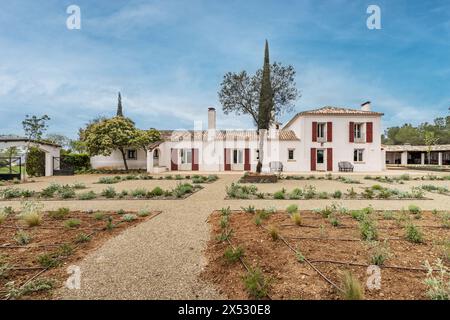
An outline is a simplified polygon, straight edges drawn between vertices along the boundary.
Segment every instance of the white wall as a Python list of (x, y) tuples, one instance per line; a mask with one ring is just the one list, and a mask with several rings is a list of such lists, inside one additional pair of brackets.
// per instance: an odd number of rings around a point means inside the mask
[[(385, 165), (382, 163), (381, 138), (381, 116), (356, 116), (322, 115), (318, 116), (307, 115), (300, 117), (288, 127), (301, 139), (299, 154), (299, 162), (294, 171), (310, 171), (310, 152), (311, 148), (333, 148), (333, 171), (338, 171), (338, 162), (343, 161), (348, 161), (354, 165), (354, 171), (361, 172), (382, 171)], [(353, 143), (349, 142), (349, 122), (373, 122), (373, 143)], [(312, 142), (312, 124), (314, 121), (319, 122), (332, 122), (333, 131), (332, 138), (333, 142)], [(364, 149), (364, 161), (361, 163), (354, 163), (353, 156), (354, 149)]]
[[(119, 150), (115, 150), (108, 156), (94, 156), (90, 158), (91, 166), (94, 169), (111, 169), (124, 170), (124, 165), (122, 155)], [(127, 162), (129, 169), (147, 169), (147, 154), (144, 149), (138, 149), (137, 154), (137, 160), (127, 159)]]

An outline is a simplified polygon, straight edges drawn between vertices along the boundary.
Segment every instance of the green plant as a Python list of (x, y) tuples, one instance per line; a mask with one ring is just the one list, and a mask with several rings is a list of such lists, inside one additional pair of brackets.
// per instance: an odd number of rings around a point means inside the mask
[(363, 240), (368, 240), (366, 241), (376, 240), (378, 237), (378, 233), (376, 223), (370, 218), (366, 215), (359, 223), (359, 227), (362, 241)]
[(40, 213), (38, 212), (27, 212), (29, 213), (23, 214), (21, 215), (21, 219), (30, 227), (39, 226), (42, 222), (42, 217)]
[(223, 208), (219, 211), (221, 211), (221, 215), (226, 216), (231, 214), (231, 210), (229, 206), (227, 208)]
[(88, 235), (84, 233), (79, 233), (81, 234), (77, 234), (77, 236), (76, 236), (74, 241), (76, 241), (74, 242), (78, 244), (81, 243), (85, 243), (90, 241), (91, 239), (92, 238)]
[(220, 222), (220, 227), (223, 229), (227, 228), (229, 225), (229, 220), (228, 215), (225, 215), (221, 217)]
[(391, 256), (389, 246), (387, 242), (387, 241), (380, 243), (376, 241), (369, 243), (370, 259), (370, 263), (374, 265), (381, 266), (382, 266), (387, 259)]
[(103, 220), (105, 218), (105, 214), (102, 212), (95, 212), (93, 215), (94, 219), (97, 220)]
[(26, 245), (31, 242), (32, 239), (30, 235), (26, 232), (22, 230), (20, 230), (15, 234), (14, 239), (19, 245)]
[(48, 291), (54, 288), (55, 283), (52, 279), (40, 278), (31, 281), (27, 283), (22, 287), (18, 288), (15, 287), (14, 282), (10, 282), (6, 284), (7, 291), (6, 298), (11, 299), (17, 299), (23, 296), (26, 296), (38, 292)]
[(145, 208), (141, 209), (140, 209), (137, 214), (137, 215), (141, 217), (145, 217), (149, 215), (150, 215), (150, 210), (149, 210)]
[(274, 199), (276, 199), (280, 200), (285, 199), (286, 193), (285, 195), (285, 191), (284, 193), (282, 189), (281, 191), (278, 191), (273, 194)]
[(387, 220), (391, 220), (395, 219), (394, 213), (391, 211), (384, 211), (383, 214), (383, 218)]
[(412, 204), (411, 203), (408, 207), (409, 212), (412, 214), (419, 214), (421, 213), (421, 209), (416, 205)]
[(291, 219), (295, 225), (300, 226), (302, 222), (302, 220), (301, 216), (299, 212), (295, 212), (291, 215)]
[(297, 212), (298, 212), (298, 206), (296, 204), (293, 204), (289, 205), (286, 209), (287, 213), (289, 214), (293, 214)]
[(314, 186), (308, 185), (307, 187), (306, 185), (304, 192), (303, 190), (304, 198), (307, 199), (311, 199), (315, 198), (316, 194), (316, 188)]
[(423, 234), (419, 228), (413, 224), (411, 223), (410, 223), (406, 226), (405, 231), (405, 238), (409, 241), (413, 243), (422, 243), (423, 241)]
[(279, 239), (280, 237), (279, 231), (275, 226), (271, 225), (269, 228), (269, 233), (273, 241), (275, 241)]
[(57, 191), (58, 195), (63, 199), (65, 199), (74, 198), (76, 194), (74, 190), (74, 189), (69, 186), (61, 186)]
[(303, 191), (299, 188), (296, 188), (292, 190), (290, 194), (289, 192), (289, 199), (295, 200), (297, 199), (301, 199), (303, 195)]
[(296, 254), (296, 258), (298, 262), (302, 262), (303, 263), (306, 259), (304, 255), (299, 251), (297, 251)]
[(55, 211), (49, 211), (48, 213), (49, 217), (56, 220), (60, 220), (65, 218), (70, 212), (70, 209), (68, 208), (63, 207), (59, 208)]
[(334, 227), (338, 227), (341, 224), (338, 218), (335, 214), (334, 214), (329, 217), (330, 224)]
[(131, 222), (135, 220), (136, 220), (137, 216), (136, 218), (136, 215), (132, 214), (126, 214), (122, 216), (122, 220), (126, 222)]
[(357, 193), (352, 186), (350, 189), (347, 189), (348, 195), (348, 197), (352, 199), (356, 198), (357, 194)]
[(73, 253), (74, 249), (72, 245), (67, 243), (63, 243), (65, 244), (62, 244), (58, 247), (57, 254), (60, 257), (65, 257), (70, 255)]
[(109, 187), (105, 189), (101, 192), (101, 195), (107, 198), (115, 198), (117, 194), (116, 190), (112, 187)]
[(96, 196), (95, 192), (91, 190), (91, 191), (78, 194), (77, 199), (80, 200), (90, 200), (95, 199), (97, 195)]
[(27, 153), (26, 160), (26, 169), (27, 175), (31, 177), (35, 177), (44, 176), (45, 174), (45, 152), (44, 152), (38, 148), (33, 146), (31, 146), (28, 151)]
[(225, 250), (224, 255), (225, 260), (229, 263), (233, 263), (237, 261), (243, 256), (244, 252), (244, 251), (241, 247), (233, 248), (230, 247)]
[(254, 206), (252, 205), (247, 206), (249, 207), (241, 207), (241, 208), (244, 212), (252, 214), (256, 212), (256, 210)]
[(270, 281), (266, 280), (264, 276), (259, 268), (251, 268), (243, 278), (244, 284), (250, 296), (254, 298), (259, 299), (266, 297), (268, 293), (269, 285)]
[(72, 188), (77, 190), (80, 189), (85, 189), (86, 187), (86, 185), (84, 183), (80, 182), (74, 182), (74, 185), (73, 183)]
[(336, 190), (332, 195), (333, 198), (338, 199), (342, 198), (342, 192), (340, 190)]
[(117, 212), (117, 214), (122, 215), (124, 215), (126, 213), (125, 210), (121, 209), (120, 208)]
[(135, 198), (144, 198), (146, 196), (147, 192), (146, 190), (142, 188), (139, 188), (131, 191), (131, 195)]
[(1, 224), (5, 221), (8, 216), (8, 214), (2, 211), (0, 211), (0, 224)]
[(328, 199), (329, 197), (328, 193), (326, 192), (320, 192), (318, 195), (319, 199)]
[(162, 196), (164, 194), (164, 190), (161, 188), (157, 186), (158, 187), (156, 187), (150, 192), (152, 196)]
[(79, 219), (69, 219), (64, 222), (64, 226), (67, 228), (75, 228), (80, 226), (81, 222)]
[(105, 229), (107, 230), (111, 230), (115, 228), (115, 226), (113, 222), (113, 218), (110, 216), (108, 216), (106, 220), (106, 224)]
[[(443, 263), (441, 259), (437, 259), (434, 265), (432, 265), (427, 261), (425, 261), (425, 266), (427, 269), (427, 275), (424, 281), (428, 288), (427, 295), (430, 299), (435, 300), (450, 300), (450, 275), (449, 270)], [(435, 274), (435, 269), (437, 270)]]
[(55, 254), (51, 254), (45, 253), (47, 254), (42, 254), (37, 257), (37, 262), (44, 268), (52, 268), (57, 266), (60, 264), (60, 260), (58, 258)]
[(259, 215), (255, 215), (254, 221), (255, 223), (255, 225), (260, 226), (262, 222), (261, 216)]
[(343, 290), (342, 295), (344, 299), (349, 300), (360, 300), (364, 299), (364, 295), (363, 288), (359, 280), (349, 271), (345, 271), (343, 274)]
[(217, 237), (218, 242), (224, 242), (230, 239), (233, 233), (233, 230), (231, 229), (223, 229), (222, 233), (218, 236)]

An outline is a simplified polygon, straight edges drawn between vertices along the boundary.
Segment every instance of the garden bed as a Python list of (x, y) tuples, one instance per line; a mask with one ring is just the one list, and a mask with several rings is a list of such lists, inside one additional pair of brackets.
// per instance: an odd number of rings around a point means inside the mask
[(412, 187), (410, 191), (403, 191), (388, 188), (378, 185), (374, 185), (370, 187), (362, 188), (363, 192), (358, 192), (352, 187), (345, 192), (338, 190), (332, 192), (318, 191), (313, 185), (308, 185), (302, 188), (296, 188), (290, 191), (284, 188), (273, 193), (259, 192), (257, 187), (253, 185), (241, 185), (232, 183), (231, 185), (226, 187), (226, 191), (227, 195), (226, 200), (232, 199), (269, 200), (303, 200), (326, 199), (359, 200), (413, 200), (417, 199), (424, 200), (433, 200), (424, 196), (424, 189), (417, 187)]
[[(422, 299), (437, 298), (436, 293), (432, 295), (429, 286), (425, 284), (428, 268), (424, 265), (427, 260), (433, 265), (432, 269), (439, 269), (435, 262), (441, 258), (445, 269), (450, 264), (449, 213), (423, 211), (412, 205), (410, 211), (384, 211), (376, 212), (369, 208), (351, 211), (336, 207), (331, 207), (315, 211), (298, 211), (295, 206), (290, 206), (285, 212), (272, 209), (256, 210), (252, 207), (232, 212), (228, 209), (214, 212), (210, 217), (211, 235), (206, 252), (208, 263), (201, 277), (214, 284), (230, 299), (342, 299), (349, 298), (380, 299)], [(366, 286), (368, 266), (376, 264), (381, 268), (381, 281), (379, 289), (369, 290)], [(360, 284), (361, 290), (355, 293), (348, 289), (344, 277), (356, 286)], [(443, 283), (450, 281), (448, 272)], [(432, 274), (438, 276), (437, 271)]]
[(278, 176), (274, 174), (263, 174), (251, 173), (247, 173), (242, 177), (240, 178), (239, 182), (242, 183), (276, 183), (278, 180)]
[[(51, 212), (40, 212), (37, 204), (32, 204), (22, 210), (23, 216), (20, 216), (9, 208), (1, 210), (0, 215), (5, 212), (9, 213), (0, 225), (0, 297), (14, 299), (52, 299), (52, 290), (61, 287), (68, 277), (67, 267), (76, 263), (84, 257), (88, 252), (97, 248), (106, 240), (120, 233), (125, 229), (152, 218), (161, 213), (142, 210), (137, 213), (126, 212), (122, 210), (115, 212), (106, 212), (100, 211), (90, 212), (70, 211), (66, 208)], [(29, 226), (24, 219), (28, 213), (34, 216), (34, 212), (38, 212), (41, 220), (37, 226)], [(29, 221), (37, 218), (30, 216)]]
[(9, 201), (14, 200), (35, 200), (50, 201), (55, 200), (59, 201), (64, 200), (80, 200), (84, 201), (89, 200), (146, 200), (150, 199), (157, 200), (171, 200), (184, 199), (204, 188), (199, 185), (192, 185), (188, 183), (180, 183), (174, 188), (170, 190), (165, 190), (157, 186), (150, 190), (143, 188), (139, 188), (131, 190), (122, 190), (120, 193), (110, 186), (98, 193), (91, 191), (76, 192), (76, 190), (85, 189), (86, 185), (78, 183), (73, 185), (60, 185), (54, 183), (38, 192), (24, 189), (12, 188), (6, 188), (0, 191), (0, 199)]
[(114, 184), (125, 181), (140, 180), (178, 180), (176, 181), (185, 180), (191, 180), (192, 184), (211, 183), (216, 181), (220, 178), (216, 175), (210, 175), (206, 176), (200, 175), (180, 175), (178, 174), (174, 176), (173, 175), (155, 176), (145, 174), (141, 175), (110, 176), (102, 177), (96, 182), (99, 184)]

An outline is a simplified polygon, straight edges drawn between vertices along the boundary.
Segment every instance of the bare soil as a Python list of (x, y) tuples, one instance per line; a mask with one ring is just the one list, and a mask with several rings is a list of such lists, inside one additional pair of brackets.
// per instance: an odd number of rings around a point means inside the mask
[[(84, 258), (88, 253), (97, 249), (107, 240), (119, 234), (126, 229), (152, 218), (161, 213), (156, 211), (145, 217), (136, 216), (135, 220), (128, 222), (122, 221), (122, 215), (109, 211), (84, 212), (72, 211), (62, 219), (55, 219), (50, 217), (47, 212), (43, 213), (41, 226), (29, 227), (11, 214), (0, 226), (0, 256), (2, 261), (7, 263), (11, 268), (5, 277), (0, 277), (0, 297), (4, 297), (7, 292), (6, 283), (14, 282), (15, 287), (19, 287), (42, 272), (36, 279), (47, 278), (55, 281), (54, 289), (60, 288), (69, 276), (66, 270), (68, 266), (75, 264)], [(45, 254), (53, 254), (64, 244), (72, 245), (73, 251), (69, 256), (61, 256), (59, 266), (46, 270), (38, 261), (38, 256)], [(32, 239), (28, 245), (19, 245), (14, 238), (19, 230), (26, 232)], [(53, 291), (35, 293), (21, 298), (32, 299), (52, 299)], [(80, 221), (79, 227), (67, 228), (64, 223), (69, 219), (76, 219)], [(76, 236), (82, 233), (90, 236), (90, 241), (82, 243), (76, 243)], [(114, 228), (110, 229), (105, 227), (110, 216)], [(103, 219), (95, 219), (94, 215), (100, 213), (104, 215)]]
[[(443, 241), (450, 241), (450, 230), (443, 227), (438, 217), (430, 212), (422, 212), (422, 216), (419, 220), (411, 216), (411, 221), (423, 231), (425, 242), (419, 244), (408, 242), (404, 236), (404, 227), (396, 220), (385, 220), (381, 210), (371, 214), (376, 220), (380, 240), (387, 239), (391, 256), (381, 268), (381, 290), (368, 290), (365, 284), (368, 278), (367, 268), (370, 264), (370, 250), (367, 243), (361, 240), (357, 221), (346, 215), (337, 216), (341, 223), (340, 227), (333, 227), (328, 219), (313, 211), (301, 211), (302, 221), (301, 226), (295, 225), (286, 212), (282, 211), (273, 214), (258, 227), (254, 221), (254, 214), (234, 210), (229, 219), (230, 227), (233, 231), (230, 241), (234, 247), (244, 248), (244, 261), (251, 267), (259, 267), (266, 278), (270, 280), (269, 296), (273, 299), (322, 299), (333, 300), (342, 298), (341, 294), (306, 263), (298, 261), (295, 253), (280, 240), (273, 241), (266, 228), (275, 227), (286, 241), (297, 250), (334, 283), (342, 287), (342, 271), (347, 270), (354, 274), (365, 288), (365, 299), (426, 299), (427, 288), (423, 282), (426, 275), (424, 264), (425, 260), (433, 262), (438, 258), (443, 258)], [(230, 263), (223, 258), (224, 252), (230, 245), (226, 242), (218, 242), (217, 238), (222, 232), (219, 222), (221, 217), (219, 212), (215, 211), (209, 218), (211, 234), (206, 251), (208, 263), (201, 276), (204, 280), (214, 283), (218, 288), (219, 292), (231, 299), (250, 299), (242, 280), (247, 271), (240, 262)], [(417, 268), (422, 270), (407, 270), (401, 268)], [(348, 263), (362, 264), (362, 266), (353, 266)], [(400, 268), (389, 268), (385, 266), (391, 266)], [(450, 265), (448, 259), (445, 264)], [(331, 262), (345, 262), (340, 264)]]

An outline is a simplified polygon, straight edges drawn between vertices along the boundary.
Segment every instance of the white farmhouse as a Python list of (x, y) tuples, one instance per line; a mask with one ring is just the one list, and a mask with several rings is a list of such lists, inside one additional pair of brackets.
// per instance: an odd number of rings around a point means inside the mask
[[(384, 155), (381, 145), (381, 113), (371, 111), (370, 102), (366, 102), (358, 109), (327, 107), (298, 113), (282, 128), (275, 126), (269, 130), (265, 143), (263, 169), (268, 170), (281, 164), (284, 172), (339, 171), (339, 163), (349, 163), (354, 171), (363, 172), (383, 171), (385, 164)], [(208, 128), (204, 130), (181, 131), (171, 130), (161, 130), (163, 140), (148, 147), (147, 151), (131, 148), (126, 151), (130, 169), (146, 169), (150, 174), (168, 171), (198, 171), (209, 172), (232, 171), (255, 171), (258, 160), (258, 136), (256, 130), (220, 130), (216, 128), (216, 109), (208, 108)], [(119, 169), (123, 168), (121, 153), (117, 151), (106, 157), (102, 156), (91, 157), (92, 168)]]

